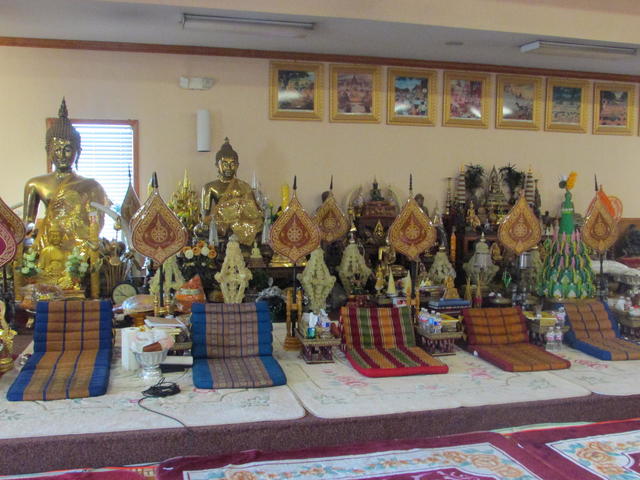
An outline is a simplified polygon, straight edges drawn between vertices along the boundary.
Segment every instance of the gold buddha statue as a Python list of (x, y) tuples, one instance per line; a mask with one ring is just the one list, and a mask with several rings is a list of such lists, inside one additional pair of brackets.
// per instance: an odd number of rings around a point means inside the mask
[[(109, 201), (102, 186), (95, 180), (80, 176), (73, 170), (81, 151), (81, 137), (69, 120), (65, 101), (63, 98), (57, 118), (46, 132), (46, 150), (48, 160), (55, 170), (51, 173), (32, 178), (26, 184), (24, 190), (24, 218), (28, 232), (33, 232), (40, 205), (43, 204), (46, 210), (44, 216), (36, 232), (33, 248), (40, 256), (39, 262), (44, 271), (44, 277), (49, 277), (52, 273), (64, 268), (64, 260), (77, 245), (83, 253), (88, 253), (91, 248), (90, 216), (95, 214), (99, 233), (103, 224), (104, 214), (91, 207), (91, 202), (109, 205)], [(55, 283), (49, 278), (43, 278), (44, 283)]]
[(62, 238), (62, 232), (57, 224), (53, 224), (49, 230), (49, 244), (40, 250), (38, 261), (38, 267), (40, 270), (40, 277), (45, 283), (54, 284), (58, 283), (65, 275), (65, 264), (68, 254), (61, 248)]
[(261, 231), (263, 223), (263, 213), (256, 201), (252, 190), (249, 184), (237, 178), (236, 175), (239, 164), (238, 156), (231, 146), (226, 137), (225, 142), (215, 156), (215, 160), (218, 171), (218, 179), (203, 185), (201, 199), (201, 207), (205, 225), (210, 222), (212, 216), (215, 220), (219, 235), (227, 237), (234, 233), (242, 245), (251, 246), (257, 234)]

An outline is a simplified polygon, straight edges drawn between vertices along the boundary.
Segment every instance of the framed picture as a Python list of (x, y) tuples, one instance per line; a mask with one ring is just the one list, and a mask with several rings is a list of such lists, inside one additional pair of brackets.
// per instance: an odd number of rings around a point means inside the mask
[(272, 62), (270, 66), (270, 119), (299, 120), (322, 120), (323, 64)]
[(581, 133), (587, 133), (587, 109), (589, 104), (588, 99), (589, 92), (588, 87), (588, 81), (577, 80), (548, 78), (547, 82), (546, 103), (545, 130), (550, 131)]
[(613, 84), (595, 83), (594, 88), (594, 99), (593, 134), (631, 135), (634, 132), (636, 104), (635, 98), (636, 88), (634, 84)]
[(406, 69), (389, 68), (387, 78), (387, 123), (402, 125), (434, 125), (436, 120), (437, 72), (428, 70)]
[(542, 79), (538, 77), (512, 76), (506, 75), (497, 75), (496, 80), (496, 128), (539, 130), (541, 126), (542, 98)]
[(488, 75), (482, 74), (455, 72), (444, 72), (444, 88), (443, 125), (481, 128), (488, 128), (489, 106), (488, 96), (490, 79)]
[(331, 65), (330, 70), (330, 122), (359, 122), (378, 123), (380, 119), (380, 67), (349, 65)]

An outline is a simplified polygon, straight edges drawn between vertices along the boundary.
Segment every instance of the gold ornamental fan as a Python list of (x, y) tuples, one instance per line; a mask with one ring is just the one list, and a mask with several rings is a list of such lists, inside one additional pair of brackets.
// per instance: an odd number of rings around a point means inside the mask
[(17, 244), (15, 240), (14, 234), (4, 222), (5, 221), (0, 221), (0, 267), (3, 267), (9, 263), (13, 260), (16, 254), (17, 248)]
[(275, 252), (282, 255), (295, 264), (318, 247), (320, 243), (320, 235), (318, 227), (311, 217), (306, 212), (298, 200), (296, 194), (294, 180), (294, 192), (289, 204), (280, 217), (273, 223), (270, 233), (270, 240), (272, 248)]
[(319, 230), (321, 240), (329, 243), (337, 240), (348, 233), (350, 226), (350, 222), (339, 207), (331, 190), (328, 196), (315, 213), (314, 218)]
[(618, 223), (615, 217), (615, 210), (611, 206), (610, 200), (608, 209), (607, 204), (608, 199), (602, 190), (597, 192), (593, 203), (589, 210), (581, 232), (584, 243), (597, 252), (603, 254), (614, 244), (618, 236)]
[(188, 243), (188, 234), (185, 228), (178, 218), (169, 208), (162, 199), (156, 186), (144, 204), (135, 214), (131, 222), (132, 226), (132, 244), (134, 249), (142, 255), (150, 258), (160, 265), (170, 257), (180, 251)]
[(19, 245), (25, 237), (25, 228), (24, 224), (18, 215), (0, 198), (0, 223), (4, 225), (11, 233), (14, 239), (15, 244)]
[(388, 236), (390, 245), (398, 252), (404, 255), (412, 261), (419, 261), (419, 255), (434, 245), (437, 237), (437, 232), (430, 219), (420, 207), (411, 194), (410, 197), (388, 230)]
[(508, 249), (519, 255), (534, 247), (541, 241), (542, 231), (538, 218), (528, 204), (524, 195), (521, 195), (516, 203), (503, 219), (498, 228), (498, 240)]

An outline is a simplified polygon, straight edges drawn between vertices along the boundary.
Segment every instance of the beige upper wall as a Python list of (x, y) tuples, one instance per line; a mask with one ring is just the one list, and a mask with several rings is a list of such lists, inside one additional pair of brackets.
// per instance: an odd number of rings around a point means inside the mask
[[(170, 5), (185, 8), (211, 8), (250, 12), (361, 19), (508, 32), (514, 32), (622, 43), (640, 43), (640, 31), (637, 27), (640, 16), (640, 2), (634, 0), (407, 0), (217, 0), (213, 6), (211, 0), (128, 0), (128, 3)], [(106, 0), (114, 2), (122, 2), (122, 0)]]
[[(424, 193), (428, 207), (443, 202), (447, 177), (455, 175), (461, 164), (479, 163), (489, 168), (513, 163), (524, 170), (531, 165), (539, 180), (544, 208), (556, 212), (562, 195), (556, 184), (560, 176), (576, 169), (580, 175), (575, 191), (576, 209), (583, 212), (593, 195), (593, 176), (595, 172), (609, 193), (618, 195), (624, 202), (626, 217), (640, 217), (640, 202), (636, 193), (640, 136), (625, 137), (493, 129), (494, 101), (490, 129), (453, 128), (330, 123), (326, 107), (323, 122), (277, 121), (268, 120), (268, 82), (269, 64), (268, 60), (133, 53), (102, 52), (4, 47), (0, 49), (0, 90), (5, 93), (0, 123), (4, 150), (1, 197), (9, 203), (21, 202), (23, 185), (27, 179), (46, 171), (44, 146), (45, 118), (56, 114), (62, 95), (66, 96), (72, 118), (138, 119), (140, 127), (140, 172), (143, 186), (154, 170), (158, 171), (162, 194), (166, 200), (187, 168), (196, 188), (215, 177), (213, 155), (227, 135), (240, 156), (239, 177), (250, 182), (254, 170), (270, 198), (279, 203), (279, 186), (298, 175), (300, 199), (308, 209), (316, 209), (333, 173), (336, 196), (341, 203), (350, 189), (362, 183), (368, 186), (375, 175), (382, 184), (390, 183), (406, 196), (409, 172), (414, 174), (414, 191)], [(213, 153), (195, 152), (195, 112), (205, 107), (212, 113)], [(214, 77), (216, 83), (210, 91), (182, 90), (177, 83), (181, 75)], [(438, 101), (439, 125), (442, 107)], [(328, 65), (324, 72), (328, 81)]]

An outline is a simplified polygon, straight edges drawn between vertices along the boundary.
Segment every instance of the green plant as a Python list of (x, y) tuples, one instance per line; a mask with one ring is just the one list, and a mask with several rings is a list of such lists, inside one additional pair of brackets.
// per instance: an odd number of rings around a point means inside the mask
[(482, 186), (484, 174), (484, 168), (480, 165), (474, 165), (470, 164), (466, 166), (465, 177), (465, 186), (467, 191), (471, 192), (478, 188)]

